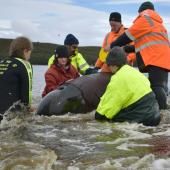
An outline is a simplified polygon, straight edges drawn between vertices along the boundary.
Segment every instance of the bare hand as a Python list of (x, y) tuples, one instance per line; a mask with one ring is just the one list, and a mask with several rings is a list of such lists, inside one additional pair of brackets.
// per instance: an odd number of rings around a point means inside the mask
[(104, 49), (105, 52), (109, 52), (111, 50), (110, 45), (107, 45)]

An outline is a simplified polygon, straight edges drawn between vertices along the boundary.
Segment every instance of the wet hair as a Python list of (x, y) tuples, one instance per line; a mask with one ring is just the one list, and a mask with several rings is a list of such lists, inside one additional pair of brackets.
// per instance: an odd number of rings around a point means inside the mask
[(18, 37), (11, 42), (9, 49), (9, 56), (14, 57), (23, 58), (24, 52), (23, 54), (24, 50), (24, 49), (31, 50), (33, 50), (33, 45), (31, 41), (31, 40), (26, 37), (20, 36), (22, 37)]

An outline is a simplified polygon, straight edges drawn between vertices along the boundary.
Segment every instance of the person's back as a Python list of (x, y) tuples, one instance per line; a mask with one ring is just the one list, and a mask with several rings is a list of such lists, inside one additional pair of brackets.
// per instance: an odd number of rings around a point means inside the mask
[(119, 122), (126, 121), (133, 122), (142, 123), (146, 125), (154, 126), (158, 124), (160, 120), (160, 116), (157, 102), (154, 94), (150, 87), (150, 83), (148, 79), (144, 75), (134, 68), (130, 66), (126, 65), (126, 57), (124, 51), (119, 47), (114, 47), (109, 54), (106, 60), (107, 63), (114, 74), (113, 75), (110, 82), (107, 87), (106, 91), (102, 97), (100, 102), (97, 108), (96, 115), (96, 119), (109, 119), (113, 121)]
[(32, 94), (32, 67), (28, 61), (31, 53), (32, 48), (32, 44), (29, 39), (28, 39), (24, 37), (19, 37), (12, 41), (12, 42), (10, 46), (10, 57), (5, 59), (1, 59), (0, 62), (0, 99), (0, 113), (3, 114), (11, 106), (16, 102), (19, 102), (24, 104), (30, 106), (31, 102)]
[(19, 90), (20, 86), (20, 82), (18, 78), (18, 76), (19, 78), (24, 70), (24, 68), (21, 62), (16, 59), (12, 58), (8, 58), (10, 59), (4, 59), (0, 61), (0, 97), (1, 97), (0, 102), (0, 113), (2, 113), (8, 109), (12, 104), (20, 99), (20, 95)]

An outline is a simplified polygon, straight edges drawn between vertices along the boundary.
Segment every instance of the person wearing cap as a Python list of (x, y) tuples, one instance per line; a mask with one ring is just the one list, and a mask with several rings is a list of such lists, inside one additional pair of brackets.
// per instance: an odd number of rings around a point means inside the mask
[(44, 90), (42, 94), (42, 98), (50, 92), (54, 90), (61, 85), (67, 81), (79, 77), (79, 73), (78, 72), (70, 63), (69, 54), (68, 50), (66, 46), (58, 46), (55, 51), (55, 55), (54, 53), (55, 58), (53, 62), (53, 63), (50, 68), (49, 67), (47, 71), (45, 74), (45, 80), (46, 84)]
[[(122, 23), (121, 14), (118, 12), (113, 12), (110, 14), (109, 21), (111, 27), (111, 31), (108, 33), (106, 35), (104, 39), (103, 44), (100, 50), (98, 59), (97, 60), (95, 64), (95, 67), (99, 69), (101, 69), (102, 72), (110, 72), (110, 70), (106, 63), (105, 64), (106, 57), (108, 53), (108, 49), (110, 46), (111, 42), (112, 42), (117, 39), (120, 35), (124, 33), (127, 28), (124, 27)], [(135, 60), (135, 54), (130, 52), (127, 57), (129, 62), (129, 63), (133, 63)]]
[(12, 41), (9, 48), (9, 57), (0, 60), (0, 120), (2, 119), (1, 116), (2, 114), (3, 116), (6, 111), (17, 111), (22, 110), (23, 106), (29, 111), (33, 111), (33, 109), (31, 105), (32, 99), (32, 78), (33, 74), (32, 67), (29, 61), (33, 49), (33, 45), (30, 39), (21, 35), (13, 40)]
[(168, 77), (168, 73), (170, 70), (170, 43), (168, 37), (167, 31), (163, 24), (163, 20), (155, 10), (154, 6), (151, 2), (147, 1), (140, 5), (138, 11), (139, 15), (137, 17), (134, 21), (131, 27), (124, 32), (121, 36), (111, 43), (111, 48), (115, 46), (123, 46), (132, 41), (134, 41), (134, 46), (133, 50), (135, 50), (136, 54), (137, 63), (138, 67), (141, 72), (148, 72), (148, 76), (151, 84), (151, 87), (155, 94), (158, 101), (159, 107), (161, 109), (167, 109), (167, 97)]
[(141, 73), (136, 69), (131, 66), (127, 65), (127, 61), (125, 52), (122, 48), (117, 46), (112, 48), (107, 57), (106, 62), (113, 74), (104, 94), (101, 98), (100, 102), (96, 110), (95, 119), (102, 120), (110, 120), (114, 122), (124, 122), (122, 121), (142, 123), (147, 126), (155, 126), (159, 124), (160, 120), (160, 116), (158, 104), (155, 95), (150, 87), (150, 83), (148, 79)]
[[(90, 67), (88, 63), (87, 63), (85, 59), (84, 59), (82, 54), (78, 52), (78, 48), (79, 42), (77, 38), (72, 34), (68, 34), (65, 39), (64, 41), (64, 45), (67, 46), (69, 53), (69, 55), (71, 59), (71, 64), (77, 69), (79, 73), (83, 75), (93, 70), (90, 69)], [(48, 62), (48, 66), (50, 66), (54, 59), (54, 56), (50, 57), (50, 58)]]

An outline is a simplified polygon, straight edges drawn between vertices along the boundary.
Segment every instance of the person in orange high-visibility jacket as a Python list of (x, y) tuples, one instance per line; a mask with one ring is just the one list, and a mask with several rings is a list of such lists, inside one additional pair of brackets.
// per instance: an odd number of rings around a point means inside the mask
[(147, 2), (142, 3), (138, 10), (139, 14), (134, 21), (132, 26), (128, 29), (118, 38), (112, 42), (110, 48), (112, 48), (115, 46), (124, 46), (134, 40), (134, 49), (136, 53), (136, 58), (138, 67), (141, 72), (148, 72), (150, 83), (151, 81), (151, 87), (155, 93), (157, 98), (160, 109), (167, 109), (167, 95), (166, 91), (168, 86), (168, 73), (170, 70), (170, 43), (168, 39), (167, 31), (163, 24), (163, 20), (155, 10), (154, 6), (151, 2), (147, 1)]
[[(100, 50), (98, 59), (97, 60), (95, 64), (95, 67), (101, 69), (102, 72), (111, 72), (109, 68), (105, 62), (106, 61), (106, 57), (108, 53), (107, 50), (111, 43), (115, 40), (122, 34), (124, 33), (127, 28), (125, 28), (122, 24), (121, 18), (121, 14), (117, 12), (113, 12), (110, 14), (109, 21), (111, 27), (111, 31), (108, 33), (107, 34), (104, 39), (103, 44)], [(127, 58), (130, 64), (133, 65), (133, 63), (135, 60), (135, 53), (129, 53), (131, 54), (127, 54)]]

